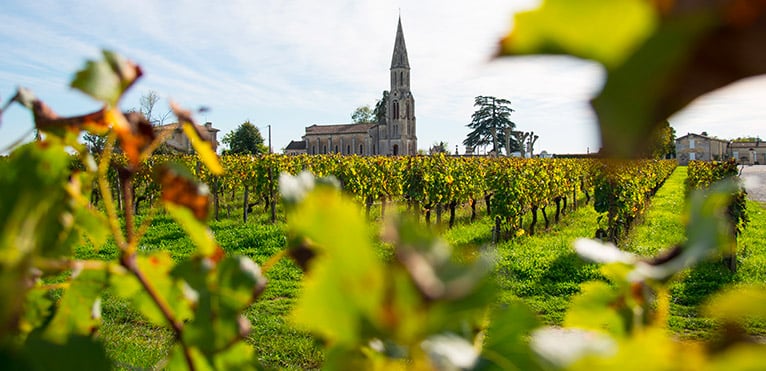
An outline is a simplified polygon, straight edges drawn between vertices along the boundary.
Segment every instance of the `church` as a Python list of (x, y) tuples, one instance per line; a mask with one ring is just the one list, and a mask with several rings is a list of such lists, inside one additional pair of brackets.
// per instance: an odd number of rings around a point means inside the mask
[(321, 125), (314, 124), (305, 128), (305, 134), (300, 141), (292, 141), (285, 149), (285, 154), (296, 154), (300, 153), (317, 154), (339, 153), (345, 155), (417, 155), (416, 123), (414, 99), (410, 89), (410, 67), (400, 18), (399, 18), (390, 70), (390, 87), (385, 116), (376, 123)]

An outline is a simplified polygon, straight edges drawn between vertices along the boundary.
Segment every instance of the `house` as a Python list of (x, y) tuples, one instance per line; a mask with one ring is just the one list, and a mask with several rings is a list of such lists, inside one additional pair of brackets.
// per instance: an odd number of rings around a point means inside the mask
[(735, 158), (738, 163), (751, 165), (766, 164), (766, 144), (758, 138), (754, 141), (733, 141), (729, 143), (729, 150), (731, 157)]
[[(193, 149), (189, 140), (177, 123), (172, 123), (164, 125), (154, 126), (154, 130), (157, 135), (167, 131), (172, 131), (171, 136), (165, 141), (164, 145), (174, 152), (187, 153), (193, 153)], [(213, 127), (211, 122), (206, 122), (203, 126), (199, 127), (202, 131), (202, 135), (208, 138), (202, 138), (208, 140), (211, 144), (213, 151), (217, 150), (218, 143), (217, 138), (217, 134), (220, 130)]]
[(688, 165), (689, 161), (699, 160), (700, 161), (718, 161), (728, 159), (731, 155), (729, 151), (729, 141), (707, 136), (706, 131), (701, 134), (694, 134), (690, 133), (684, 136), (677, 138), (675, 142), (677, 160), (679, 165)]
[(306, 142), (304, 141), (291, 141), (288, 145), (284, 150), (284, 154), (287, 155), (295, 155), (306, 154)]
[(410, 89), (410, 69), (406, 47), (402, 29), (401, 18), (399, 19), (390, 69), (390, 92), (386, 101), (385, 114), (378, 122), (372, 123), (318, 125), (316, 124), (306, 127), (302, 140), (305, 145), (305, 153), (312, 155), (319, 154), (337, 153), (347, 155), (417, 155), (417, 145), (415, 109), (414, 98)]

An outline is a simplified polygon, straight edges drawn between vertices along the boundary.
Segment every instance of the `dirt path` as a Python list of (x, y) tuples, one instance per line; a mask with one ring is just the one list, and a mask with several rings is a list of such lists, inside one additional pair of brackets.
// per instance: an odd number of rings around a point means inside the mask
[(753, 166), (745, 166), (742, 170), (741, 177), (751, 177), (757, 179), (756, 183), (746, 188), (746, 190), (750, 199), (766, 205), (766, 165), (755, 165)]

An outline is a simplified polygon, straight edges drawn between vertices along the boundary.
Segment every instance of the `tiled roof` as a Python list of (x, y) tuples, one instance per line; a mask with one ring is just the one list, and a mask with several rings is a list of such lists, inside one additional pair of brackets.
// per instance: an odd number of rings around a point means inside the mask
[(305, 150), (306, 148), (306, 142), (304, 141), (291, 141), (285, 149), (288, 150)]
[(316, 135), (339, 134), (364, 133), (368, 133), (370, 129), (374, 127), (377, 124), (369, 123), (364, 123), (360, 124), (346, 124), (324, 125), (313, 125), (305, 128), (305, 135)]

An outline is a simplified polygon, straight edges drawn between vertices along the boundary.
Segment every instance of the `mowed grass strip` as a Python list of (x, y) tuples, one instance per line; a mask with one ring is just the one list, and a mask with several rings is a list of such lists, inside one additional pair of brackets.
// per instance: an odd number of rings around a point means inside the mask
[[(708, 339), (715, 335), (716, 323), (712, 319), (701, 316), (700, 311), (705, 302), (715, 293), (721, 290), (749, 284), (763, 284), (766, 280), (766, 213), (761, 205), (749, 200), (747, 205), (750, 223), (738, 238), (738, 271), (732, 274), (718, 259), (704, 262), (679, 274), (670, 286), (671, 297), (671, 310), (669, 320), (669, 328), (681, 338), (699, 340)], [(685, 202), (685, 180), (687, 176), (687, 168), (679, 166), (654, 197), (640, 224), (636, 225), (619, 247), (643, 256), (652, 256), (686, 241), (684, 222)], [(766, 324), (752, 321), (747, 328), (751, 335), (762, 337), (766, 334)]]

